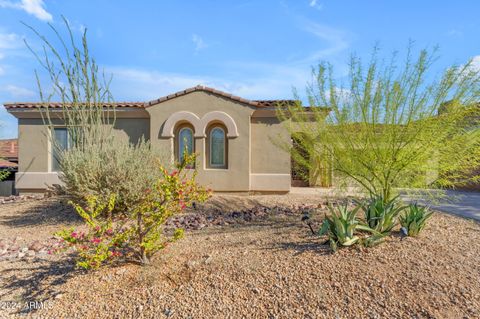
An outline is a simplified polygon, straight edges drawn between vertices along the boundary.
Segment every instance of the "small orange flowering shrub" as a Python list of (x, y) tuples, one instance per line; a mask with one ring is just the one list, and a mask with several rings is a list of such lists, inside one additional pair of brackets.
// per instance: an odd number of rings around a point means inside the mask
[(107, 203), (103, 203), (95, 196), (88, 197), (86, 207), (73, 203), (72, 204), (87, 226), (87, 231), (83, 232), (72, 229), (64, 230), (55, 234), (63, 240), (62, 249), (74, 248), (78, 253), (77, 266), (84, 268), (97, 268), (103, 264), (121, 259), (126, 260), (133, 260), (146, 265), (152, 256), (167, 245), (183, 236), (183, 229), (178, 229), (169, 237), (162, 235), (162, 225), (172, 216), (190, 206), (195, 202), (202, 202), (209, 198), (211, 192), (195, 182), (196, 172), (186, 169), (190, 163), (195, 162), (195, 154), (185, 156), (184, 162), (177, 165), (177, 170), (170, 172), (160, 165), (161, 177), (150, 188), (145, 190), (136, 204), (119, 214), (113, 214), (117, 194), (112, 194)]

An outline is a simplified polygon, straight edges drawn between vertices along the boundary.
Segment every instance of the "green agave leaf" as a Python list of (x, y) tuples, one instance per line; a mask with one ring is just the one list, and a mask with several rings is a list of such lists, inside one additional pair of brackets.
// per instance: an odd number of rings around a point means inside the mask
[(334, 223), (337, 235), (338, 234), (344, 234), (346, 231), (345, 227), (343, 223), (340, 219), (336, 218), (334, 221)]
[(412, 221), (409, 226), (408, 229), (408, 235), (411, 236), (416, 236), (418, 233), (418, 226), (416, 221)]
[(357, 236), (355, 236), (351, 238), (347, 237), (346, 239), (348, 239), (341, 244), (344, 246), (350, 246), (356, 243), (359, 239), (359, 237)]
[(360, 224), (358, 225), (357, 225), (356, 229), (369, 232), (375, 235), (382, 235), (382, 233), (366, 225)]
[(330, 248), (335, 252), (336, 252), (338, 248), (337, 243), (332, 239), (329, 240)]
[(372, 247), (384, 242), (385, 240), (384, 236), (383, 235), (379, 236), (380, 235), (376, 235), (369, 237), (365, 240), (364, 245), (367, 247)]
[(318, 232), (318, 235), (321, 236), (325, 235), (328, 231), (330, 228), (330, 222), (328, 220), (324, 220), (322, 224), (322, 226)]

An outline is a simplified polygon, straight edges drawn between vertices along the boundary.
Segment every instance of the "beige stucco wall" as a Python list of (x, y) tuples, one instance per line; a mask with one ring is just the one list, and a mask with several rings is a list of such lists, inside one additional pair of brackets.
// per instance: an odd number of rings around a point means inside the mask
[(290, 138), (288, 130), (285, 127), (277, 118), (267, 117), (263, 117), (259, 118), (252, 118), (251, 123), (251, 145), (252, 173), (263, 173), (290, 174), (290, 154), (280, 146), (285, 143), (290, 143)]
[(49, 152), (49, 145), (47, 135), (48, 131), (41, 118), (35, 119), (28, 118), (30, 119), (19, 119), (18, 126), (18, 140), (19, 172), (48, 172), (49, 168), (48, 156)]
[(212, 169), (206, 168), (205, 159), (205, 138), (201, 137), (195, 137), (195, 150), (198, 155), (196, 166), (198, 172), (197, 181), (202, 184), (211, 188), (216, 191), (242, 192), (250, 190), (250, 116), (255, 111), (253, 107), (210, 93), (200, 91), (196, 91), (152, 106), (146, 109), (150, 114), (150, 133), (152, 145), (172, 154), (171, 158), (173, 162), (173, 138), (165, 137), (161, 137), (163, 126), (169, 117), (173, 114), (180, 111), (187, 111), (197, 115), (200, 119), (207, 113), (215, 111), (222, 111), (226, 113), (235, 121), (238, 132), (238, 137), (228, 138), (228, 169)]
[[(60, 183), (56, 172), (51, 172), (51, 147), (48, 136), (48, 130), (42, 118), (33, 118), (30, 113), (28, 118), (19, 118), (18, 122), (19, 168), (16, 178), (16, 187), (19, 191), (26, 190), (45, 189), (47, 185), (57, 184)], [(136, 143), (143, 136), (148, 141), (150, 132), (149, 122), (149, 118), (117, 118), (114, 127), (114, 134), (120, 137), (127, 139), (132, 143)], [(53, 125), (62, 125), (62, 121), (56, 120)]]
[[(251, 119), (251, 191), (277, 191), (282, 192), (289, 191), (291, 185), (290, 164), (290, 154), (281, 146), (290, 143), (290, 135), (284, 124), (279, 121), (276, 117), (260, 117)], [(272, 112), (271, 116), (275, 116)]]
[[(233, 192), (266, 191), (286, 192), (290, 190), (290, 155), (276, 144), (291, 141), (286, 127), (276, 119), (274, 111), (259, 110), (250, 105), (204, 91), (195, 91), (162, 102), (135, 113), (124, 112), (116, 119), (114, 134), (121, 136), (133, 143), (137, 142), (142, 136), (151, 142), (152, 146), (167, 154), (173, 162), (174, 137), (162, 134), (165, 123), (176, 112), (192, 112), (198, 120), (197, 126), (208, 127), (210, 118), (217, 121), (211, 112), (224, 112), (224, 119), (233, 120), (234, 125), (225, 123), (227, 128), (235, 127), (235, 132), (228, 132), (228, 164), (226, 169), (215, 169), (207, 168), (205, 155), (206, 139), (202, 133), (195, 136), (195, 151), (198, 155), (196, 165), (198, 182), (217, 191)], [(57, 174), (50, 171), (50, 148), (47, 136), (47, 129), (40, 117), (33, 112), (19, 114), (19, 172), (17, 176), (17, 188), (30, 191), (45, 188), (46, 184), (54, 184), (59, 182)], [(130, 114), (136, 114), (134, 119), (127, 116)]]

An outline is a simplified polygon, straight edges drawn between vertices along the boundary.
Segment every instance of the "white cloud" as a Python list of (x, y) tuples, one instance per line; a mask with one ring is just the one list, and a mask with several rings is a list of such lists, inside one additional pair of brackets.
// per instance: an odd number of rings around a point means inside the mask
[[(17, 34), (13, 33), (6, 33), (0, 32), (0, 50), (3, 49), (10, 49), (17, 48), (21, 43), (21, 39)], [(3, 58), (5, 54), (1, 53), (2, 55)]]
[(310, 0), (309, 5), (309, 6), (318, 10), (322, 10), (323, 9), (323, 5), (317, 2), (319, 1), (315, 0)]
[(203, 39), (203, 38), (196, 34), (193, 34), (192, 36), (192, 40), (195, 46), (195, 53), (197, 53), (201, 50), (207, 48), (208, 46)]
[(347, 34), (340, 30), (324, 25), (309, 21), (304, 21), (302, 28), (306, 31), (310, 33), (319, 39), (324, 41), (327, 43), (327, 47), (323, 49), (317, 51), (311, 54), (304, 59), (305, 62), (316, 62), (329, 56), (332, 56), (341, 52), (349, 48), (349, 43), (347, 39)]
[(13, 98), (30, 98), (36, 95), (37, 94), (33, 91), (29, 89), (9, 84), (11, 85), (7, 85), (0, 90), (3, 91), (10, 95)]
[(6, 0), (0, 0), (0, 7), (5, 8), (17, 9), (22, 10), (29, 14), (34, 16), (39, 19), (43, 21), (49, 22), (53, 21), (53, 17), (50, 13), (46, 11), (45, 6), (43, 0), (22, 0), (19, 2), (14, 2)]
[(453, 29), (449, 30), (446, 34), (447, 36), (454, 37), (461, 37), (463, 36), (463, 32), (460, 30), (456, 29)]
[(277, 65), (238, 63), (231, 63), (228, 68), (234, 68), (255, 70), (256, 75), (244, 75), (240, 78), (233, 79), (229, 78), (182, 74), (166, 73), (155, 71), (131, 68), (115, 67), (107, 68), (105, 72), (113, 74), (113, 78), (111, 90), (113, 95), (116, 100), (136, 100), (145, 101), (155, 99), (168, 94), (198, 85), (203, 85), (211, 87), (237, 95), (249, 99), (267, 99), (288, 98), (292, 98), (292, 85), (304, 86), (309, 74), (309, 69), (303, 69), (275, 66)]
[[(206, 75), (179, 74), (133, 68), (115, 67), (107, 68), (106, 71), (113, 74), (113, 78), (111, 90), (117, 100), (125, 99), (142, 101), (153, 99), (200, 84), (212, 87), (240, 96), (251, 99), (273, 99), (292, 98), (292, 87), (302, 90), (311, 78), (311, 66), (323, 59), (338, 55), (349, 47), (346, 33), (337, 29), (302, 19), (300, 24), (302, 29), (318, 39), (320, 44), (324, 43), (325, 47), (296, 60), (283, 63), (273, 63), (252, 61), (230, 61), (217, 65), (218, 68), (227, 70), (229, 75), (214, 77)], [(198, 35), (193, 35), (192, 40), (200, 45), (198, 49), (207, 46)]]
[(473, 67), (478, 70), (480, 70), (480, 55), (476, 55), (478, 56), (474, 56), (471, 60), (471, 63), (472, 67)]
[[(15, 49), (21, 46), (22, 40), (21, 42), (21, 37), (14, 33), (5, 33), (0, 31), (0, 60), (3, 60), (6, 56), (6, 52), (8, 51), (10, 52)], [(0, 76), (4, 75), (6, 73), (5, 69), (5, 65), (0, 65)]]

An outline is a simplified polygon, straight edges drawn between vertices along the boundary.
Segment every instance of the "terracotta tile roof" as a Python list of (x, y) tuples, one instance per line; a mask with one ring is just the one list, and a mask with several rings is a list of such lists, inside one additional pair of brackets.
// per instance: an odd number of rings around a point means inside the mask
[[(5, 103), (4, 106), (7, 110), (14, 109), (27, 109), (44, 108), (46, 107), (45, 103), (37, 102), (14, 102), (10, 103)], [(144, 102), (116, 102), (114, 103), (103, 103), (102, 107), (125, 107), (142, 108), (146, 107)], [(62, 103), (58, 102), (52, 102), (47, 104), (49, 108), (58, 108), (58, 109), (62, 108)]]
[(290, 106), (294, 106), (294, 105), (299, 102), (295, 100), (256, 100), (253, 102), (257, 102), (260, 107), (268, 107), (270, 108), (280, 106), (285, 107)]
[(9, 168), (14, 169), (18, 167), (18, 164), (16, 163), (1, 159), (0, 160), (0, 168)]
[[(280, 102), (280, 105), (290, 105), (296, 102), (293, 100), (250, 100), (228, 93), (205, 86), (197, 85), (197, 86), (190, 88), (153, 100), (146, 102), (126, 102), (104, 103), (102, 107), (110, 107), (141, 108), (145, 108), (193, 92), (202, 91), (220, 96), (242, 103), (260, 108), (271, 108), (276, 107)], [(11, 103), (5, 103), (4, 106), (7, 110), (20, 109), (29, 109), (44, 108), (47, 106), (43, 103), (35, 102), (15, 102)], [(62, 108), (62, 103), (58, 102), (52, 102), (48, 104), (48, 108)]]
[(146, 105), (147, 107), (181, 96), (185, 95), (192, 92), (201, 91), (207, 92), (213, 94), (220, 96), (242, 103), (261, 108), (271, 107), (275, 107), (277, 104), (277, 102), (284, 103), (295, 103), (295, 100), (251, 100), (247, 99), (222, 91), (216, 89), (201, 85), (197, 85), (197, 86), (184, 90), (147, 102)]
[(17, 160), (18, 158), (18, 140), (16, 139), (3, 139), (5, 140), (0, 140), (0, 158), (8, 159), (13, 160)]
[(251, 105), (257, 107), (259, 103), (246, 99), (212, 88), (204, 86), (198, 85), (197, 86), (180, 91), (145, 103), (149, 106), (153, 105), (181, 96), (185, 95), (189, 93), (198, 91), (202, 91), (214, 94), (220, 96), (228, 98), (235, 101)]

